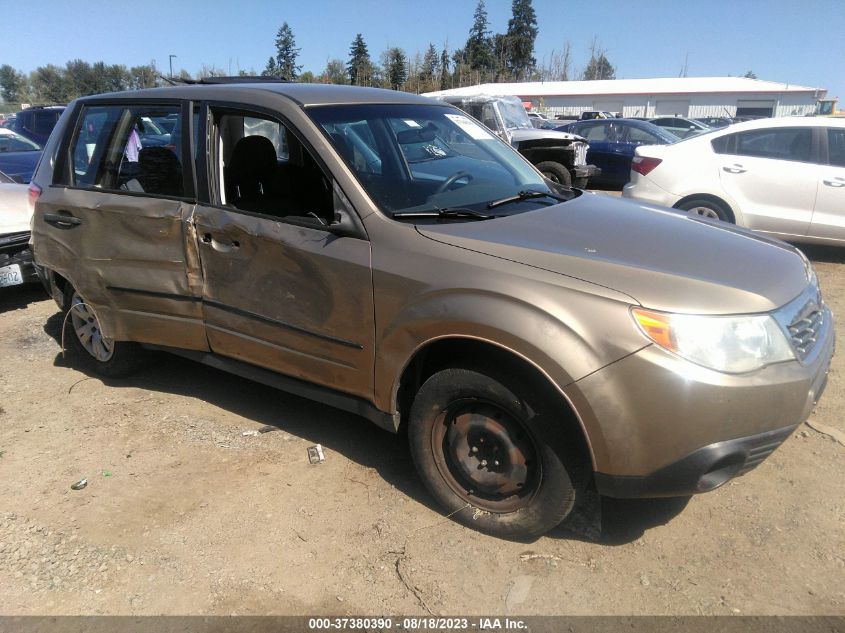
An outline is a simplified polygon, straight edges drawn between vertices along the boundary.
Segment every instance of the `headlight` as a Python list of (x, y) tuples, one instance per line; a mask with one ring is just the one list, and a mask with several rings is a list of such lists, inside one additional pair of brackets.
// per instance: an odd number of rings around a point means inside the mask
[(725, 373), (740, 373), (752, 371), (766, 365), (795, 358), (793, 351), (777, 322), (770, 315), (724, 316), (702, 316), (665, 313), (635, 308), (632, 313), (641, 331), (658, 345), (694, 363)]

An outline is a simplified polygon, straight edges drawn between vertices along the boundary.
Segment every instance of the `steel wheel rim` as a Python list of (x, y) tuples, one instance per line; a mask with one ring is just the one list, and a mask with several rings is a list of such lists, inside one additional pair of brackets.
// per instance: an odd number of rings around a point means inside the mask
[(534, 439), (518, 416), (493, 403), (477, 399), (462, 399), (449, 404), (437, 417), (432, 429), (432, 449), (438, 469), (449, 487), (462, 499), (477, 508), (493, 513), (508, 513), (526, 506), (536, 493), (541, 473), (539, 454)]
[(688, 210), (689, 213), (695, 215), (711, 219), (721, 219), (718, 213), (713, 209), (708, 207), (702, 206), (696, 206)]
[(73, 293), (70, 309), (71, 321), (75, 336), (87, 353), (100, 362), (107, 362), (114, 355), (114, 341), (107, 337), (103, 336), (97, 316), (93, 309), (85, 303), (78, 293)]

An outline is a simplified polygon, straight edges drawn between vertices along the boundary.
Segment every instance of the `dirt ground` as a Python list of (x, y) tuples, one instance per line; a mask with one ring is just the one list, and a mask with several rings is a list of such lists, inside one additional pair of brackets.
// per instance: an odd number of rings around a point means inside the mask
[[(528, 614), (845, 614), (845, 445), (805, 424), (759, 468), (716, 491), (690, 499), (625, 502), (601, 500), (601, 534), (577, 525), (566, 525), (532, 543), (513, 543), (478, 534), (443, 518), (417, 480), (404, 441), (354, 416), (164, 354), (140, 375), (107, 383), (78, 371), (60, 355), (58, 308), (36, 288), (3, 288), (0, 299), (0, 614)], [(837, 315), (839, 340), (845, 340), (845, 249), (806, 248), (816, 265), (826, 299)], [(828, 389), (810, 421), (845, 431), (845, 359), (841, 353), (834, 361)], [(310, 466), (306, 448), (319, 442), (325, 448), (326, 462)], [(86, 477), (88, 486), (73, 492), (70, 485)], [(268, 424), (274, 431), (246, 436)]]

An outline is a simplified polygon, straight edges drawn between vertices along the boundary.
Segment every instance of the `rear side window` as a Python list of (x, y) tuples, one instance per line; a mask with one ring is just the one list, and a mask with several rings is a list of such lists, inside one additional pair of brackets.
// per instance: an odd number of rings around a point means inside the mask
[(724, 154), (730, 153), (730, 148), (734, 139), (735, 139), (736, 135), (725, 135), (711, 140), (711, 144), (715, 153)]
[(793, 161), (809, 162), (811, 157), (812, 133), (811, 128), (780, 128), (776, 129), (766, 129), (743, 132), (736, 135), (736, 148), (734, 152), (737, 155)]
[(649, 132), (632, 126), (628, 128), (628, 141), (632, 143), (641, 143), (660, 144), (662, 141), (654, 135)]
[(184, 195), (184, 188), (181, 155), (181, 126), (176, 125), (169, 131), (160, 121), (173, 117), (179, 120), (180, 110), (178, 106), (151, 107), (147, 106), (89, 106), (84, 108), (71, 146), (72, 184), (77, 187), (179, 197)]
[(828, 141), (829, 163), (836, 166), (845, 167), (845, 129), (828, 129)]

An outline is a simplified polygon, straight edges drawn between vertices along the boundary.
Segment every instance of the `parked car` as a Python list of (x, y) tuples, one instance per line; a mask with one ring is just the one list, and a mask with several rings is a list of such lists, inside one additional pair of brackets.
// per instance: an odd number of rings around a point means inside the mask
[(639, 148), (632, 167), (631, 181), (624, 189), (623, 196), (685, 210), (691, 213), (725, 221), (789, 240), (845, 244), (845, 120), (785, 117), (740, 123), (707, 135), (690, 139), (676, 145)]
[(692, 120), (694, 120), (712, 129), (718, 129), (726, 127), (736, 122), (731, 117), (699, 117)]
[(520, 100), (512, 96), (446, 96), (437, 98), (461, 109), (480, 121), (500, 138), (513, 146), (534, 165), (545, 177), (564, 186), (586, 187), (589, 180), (598, 176), (599, 169), (587, 162), (587, 143), (581, 138), (554, 130), (535, 129)]
[(649, 122), (671, 133), (680, 139), (683, 139), (698, 135), (713, 130), (710, 127), (696, 120), (679, 117), (660, 117), (650, 119)]
[(51, 132), (66, 106), (35, 106), (23, 110), (17, 113), (10, 129), (42, 146), (45, 144)]
[(0, 172), (0, 288), (38, 281), (30, 247), (30, 225), (32, 210), (28, 200), (27, 185), (16, 183)]
[[(545, 179), (509, 145), (455, 107), (406, 93), (349, 86), (285, 83), (223, 84), (200, 84), (89, 97), (73, 102), (49, 141), (30, 190), (35, 209), (32, 225), (36, 260), (51, 294), (67, 314), (67, 339), (77, 361), (106, 376), (129, 374), (149, 348), (170, 351), (364, 416), (392, 432), (406, 426), (411, 456), (426, 487), (450, 517), (479, 530), (506, 537), (531, 538), (560, 523), (590, 484), (611, 497), (678, 496), (711, 490), (756, 466), (804, 421), (821, 394), (833, 349), (833, 324), (809, 261), (794, 247), (684, 215), (557, 185)], [(154, 115), (182, 116), (187, 161), (163, 147), (143, 148), (136, 168), (127, 172), (125, 150), (135, 118)], [(279, 144), (252, 130), (275, 127)], [(74, 167), (78, 143), (91, 160)], [(100, 122), (96, 136), (82, 135), (94, 117)]]
[(14, 181), (20, 183), (28, 183), (41, 156), (41, 146), (35, 142), (28, 139), (6, 128), (0, 128), (0, 170)]
[(584, 137), (590, 145), (587, 154), (587, 162), (600, 168), (601, 173), (591, 179), (591, 186), (619, 188), (628, 182), (635, 149), (644, 144), (664, 144), (677, 142), (678, 138), (661, 128), (646, 122), (628, 119), (600, 119), (589, 121), (576, 122), (556, 128), (559, 130)]

